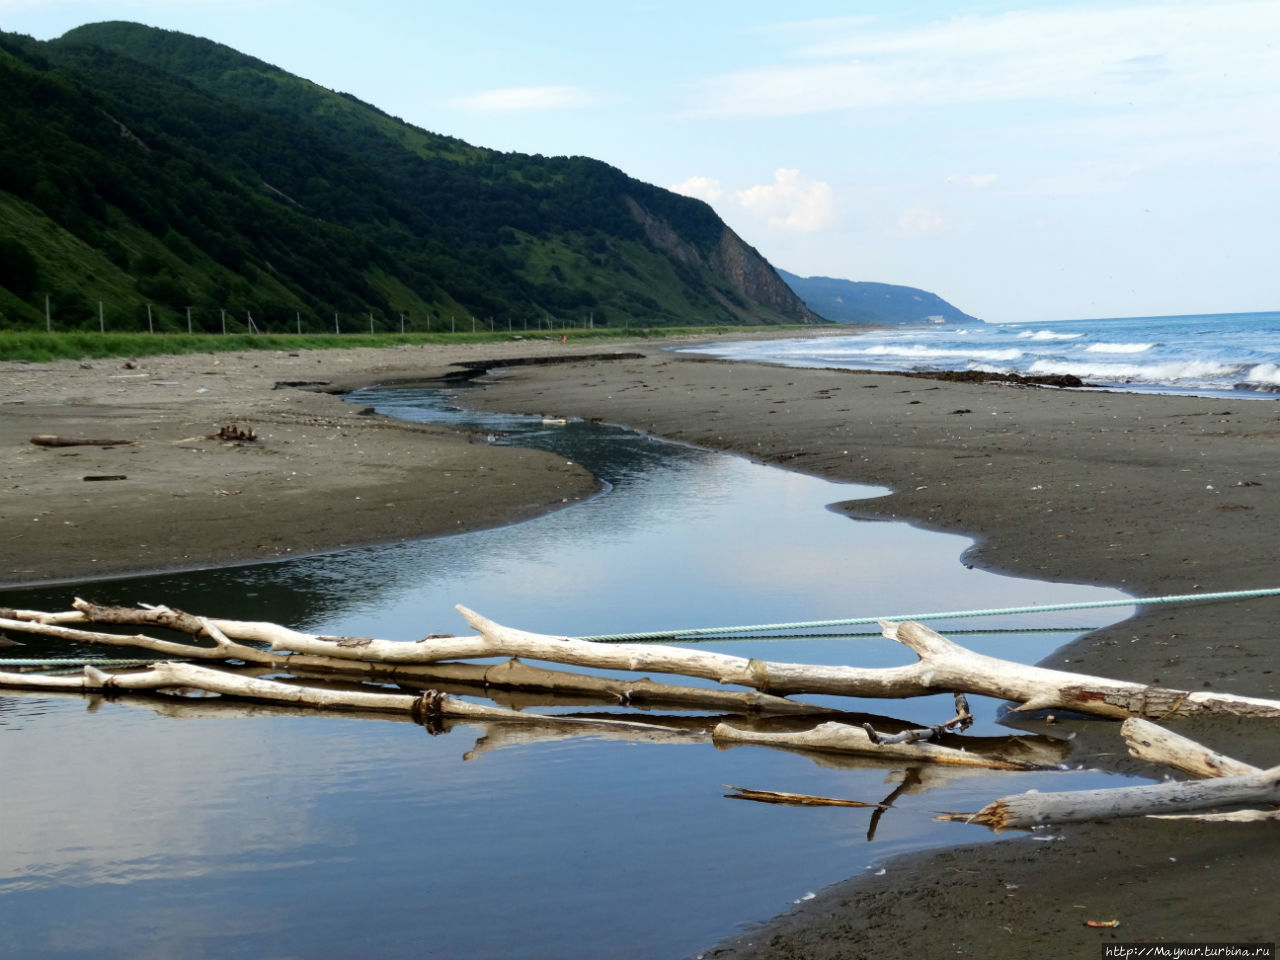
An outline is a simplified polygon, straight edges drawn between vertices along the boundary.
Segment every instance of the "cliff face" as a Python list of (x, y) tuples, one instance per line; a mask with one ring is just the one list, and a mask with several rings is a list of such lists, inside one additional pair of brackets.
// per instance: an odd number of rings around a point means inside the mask
[(781, 278), (773, 267), (756, 250), (745, 243), (729, 227), (725, 226), (719, 244), (708, 265), (712, 271), (725, 278), (747, 299), (767, 306), (795, 322), (811, 323), (822, 322), (822, 318), (809, 309), (805, 304)]
[(800, 323), (816, 323), (823, 322), (782, 279), (773, 266), (726, 225), (722, 225), (718, 240), (704, 252), (692, 241), (684, 237), (667, 221), (644, 207), (628, 195), (625, 199), (628, 208), (642, 228), (649, 243), (686, 267), (705, 270), (724, 283), (720, 298), (724, 304), (737, 312), (745, 312), (754, 307), (775, 315), (773, 322)]

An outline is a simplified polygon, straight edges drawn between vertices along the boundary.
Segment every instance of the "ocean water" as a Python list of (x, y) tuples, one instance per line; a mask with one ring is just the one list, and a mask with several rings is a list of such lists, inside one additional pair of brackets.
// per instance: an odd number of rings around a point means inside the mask
[(855, 337), (744, 342), (692, 348), (719, 356), (799, 366), (817, 366), (884, 371), (954, 371), (975, 370), (1032, 375), (1071, 374), (1098, 386), (1149, 391), (1214, 395), (1229, 393), (1280, 394), (1280, 312), (1069, 320), (1055, 322), (940, 324), (876, 329)]

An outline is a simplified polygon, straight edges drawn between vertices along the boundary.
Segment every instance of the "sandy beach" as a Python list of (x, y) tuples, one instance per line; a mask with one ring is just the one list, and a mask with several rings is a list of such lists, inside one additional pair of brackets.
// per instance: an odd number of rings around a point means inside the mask
[[(339, 390), (390, 378), (436, 379), (461, 372), (455, 365), (494, 355), (492, 346), (198, 355), (40, 364), (0, 363), (0, 521), (3, 525), (0, 584), (70, 581), (160, 570), (192, 569), (449, 533), (512, 522), (592, 495), (599, 485), (585, 469), (548, 454), (488, 445), (483, 436), (362, 414), (359, 407), (320, 390)], [(37, 446), (30, 441), (35, 436), (123, 441), (120, 445)], [(559, 344), (521, 344), (524, 356), (564, 353)], [(222, 440), (218, 433), (228, 425), (254, 432), (253, 441)]]
[[(0, 364), (0, 537), (0, 583), (66, 581), (149, 570), (194, 568), (436, 534), (512, 521), (592, 495), (597, 483), (585, 470), (551, 455), (488, 445), (482, 436), (387, 421), (321, 391), (385, 380), (440, 378), (460, 363), (525, 358), (575, 362), (510, 367), (476, 402), (495, 409), (604, 420), (834, 479), (883, 484), (895, 493), (848, 509), (977, 538), (965, 562), (1024, 576), (1116, 586), (1142, 596), (1279, 586), (1280, 407), (1271, 398), (1207, 399), (921, 380), (894, 376), (733, 364), (643, 344), (521, 343), (316, 353), (214, 355), (39, 365)], [(1019, 836), (997, 844), (969, 844), (978, 828), (956, 825), (956, 848), (890, 861), (883, 876), (856, 877), (729, 943), (706, 947), (708, 957), (1099, 957), (1105, 943), (1276, 940), (1280, 927), (1270, 872), (1280, 845), (1276, 825), (1122, 821), (1061, 829), (1052, 843)], [(1045, 664), (1185, 689), (1212, 688), (1280, 698), (1274, 630), (1280, 598), (1153, 608), (1054, 653)], [(1276, 723), (1223, 719), (1180, 723), (1177, 729), (1241, 760), (1269, 767), (1280, 761)], [(1081, 722), (1069, 761), (1132, 770), (1113, 723)], [(30, 443), (37, 433), (129, 444), (48, 447)], [(255, 431), (251, 442), (215, 438), (228, 423)], [(1086, 920), (1113, 920), (1118, 928), (1088, 928)]]

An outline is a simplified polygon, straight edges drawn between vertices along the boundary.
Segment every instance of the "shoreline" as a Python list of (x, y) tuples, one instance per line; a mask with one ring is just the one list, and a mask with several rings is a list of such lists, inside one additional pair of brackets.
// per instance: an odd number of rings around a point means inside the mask
[[(887, 486), (891, 494), (838, 507), (851, 516), (895, 520), (975, 538), (963, 560), (1003, 574), (1119, 587), (1141, 597), (1280, 585), (1280, 547), (1276, 541), (1280, 409), (1254, 400), (1233, 404), (1223, 399), (913, 380), (892, 375), (749, 364), (670, 354), (561, 371), (515, 370), (470, 402), (489, 409), (600, 419), (828, 478)], [(883, 877), (858, 876), (819, 893), (816, 898), (699, 955), (723, 958), (831, 958), (972, 953), (1011, 960), (1033, 956), (1097, 958), (1104, 942), (1275, 941), (1280, 926), (1268, 879), (1280, 842), (1271, 824), (1218, 825), (1138, 820), (1073, 826), (1053, 832), (1061, 843), (1025, 838), (978, 844), (960, 828), (954, 846), (892, 859)], [(1150, 608), (1056, 650), (1040, 664), (1187, 689), (1209, 686), (1262, 697), (1280, 697), (1280, 658), (1273, 635), (1280, 597)], [(1265, 767), (1276, 764), (1279, 723), (1220, 718), (1179, 722), (1179, 731), (1229, 755)], [(1075, 735), (1069, 763), (1097, 763), (1160, 777), (1165, 773), (1126, 757), (1115, 724), (1068, 720), (1054, 729)], [(1117, 929), (1088, 928), (1083, 920), (1121, 919)], [(1027, 718), (1015, 725), (1039, 732), (1045, 723)]]
[[(200, 545), (208, 567), (458, 531), (518, 520), (594, 493), (596, 478), (550, 455), (491, 445), (463, 432), (362, 416), (352, 404), (327, 394), (271, 389), (277, 381), (322, 380), (334, 386), (439, 376), (457, 362), (532, 357), (579, 360), (575, 363), (511, 368), (470, 403), (492, 409), (604, 420), (820, 476), (891, 487), (888, 496), (845, 504), (849, 515), (896, 519), (977, 538), (965, 559), (1011, 575), (1107, 584), (1145, 595), (1275, 586), (1280, 580), (1276, 485), (1280, 483), (1280, 410), (1262, 402), (922, 381), (881, 374), (746, 364), (668, 352), (669, 343), (617, 342), (626, 359), (589, 359), (602, 345), (524, 341), (462, 347), (146, 358), (127, 371), (121, 361), (4, 366), (0, 386), (0, 516), (7, 541), (0, 582), (41, 570), (103, 572), (103, 557), (128, 576), (130, 562), (171, 569)], [(957, 826), (955, 847), (893, 859), (884, 877), (855, 877), (782, 917), (702, 954), (723, 957), (841, 957), (981, 951), (986, 957), (1097, 956), (1103, 942), (1275, 940), (1278, 929), (1268, 875), (1280, 844), (1270, 824), (1217, 825), (1128, 821), (1069, 828), (1055, 844), (1026, 840), (968, 845), (972, 835)], [(1043, 663), (1071, 662), (1070, 669), (1191, 689), (1206, 684), (1254, 696), (1279, 697), (1274, 631), (1280, 599), (1150, 609), (1058, 650)], [(1280, 724), (1218, 720), (1179, 723), (1178, 730), (1241, 760), (1272, 766)], [(1074, 723), (1073, 763), (1116, 750), (1119, 737), (1111, 723)], [(134, 446), (46, 449), (29, 444), (36, 432), (124, 439)], [(239, 445), (207, 439), (220, 423), (250, 425), (260, 439)], [(1118, 931), (1085, 928), (1082, 919), (1111, 919), (1123, 921)], [(98, 471), (132, 480), (85, 484), (80, 478)]]

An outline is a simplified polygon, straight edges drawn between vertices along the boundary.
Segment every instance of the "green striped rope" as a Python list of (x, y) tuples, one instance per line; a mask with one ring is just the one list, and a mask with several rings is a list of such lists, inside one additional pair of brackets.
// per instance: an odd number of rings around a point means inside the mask
[(998, 608), (959, 611), (937, 612), (785, 623), (676, 629), (672, 630), (581, 636), (576, 639), (607, 643), (615, 642), (663, 640), (670, 642), (683, 642), (703, 637), (745, 633), (758, 633), (797, 630), (809, 630), (877, 623), (881, 621), (924, 620), (946, 620), (974, 617), (995, 616), (1132, 606), (1260, 597), (1280, 594), (1280, 587), (1157, 597)]

